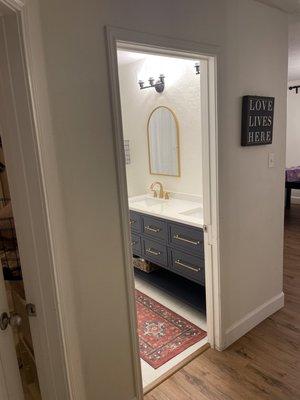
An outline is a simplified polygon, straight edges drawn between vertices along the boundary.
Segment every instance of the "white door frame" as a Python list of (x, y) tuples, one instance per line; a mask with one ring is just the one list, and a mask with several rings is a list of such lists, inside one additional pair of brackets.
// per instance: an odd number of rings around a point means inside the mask
[[(0, 27), (3, 31), (5, 42), (3, 47), (0, 83), (1, 87), (2, 114), (1, 119), (3, 142), (15, 220), (27, 302), (35, 303), (37, 310), (37, 318), (30, 318), (31, 329), (40, 384), (43, 400), (55, 400), (82, 399), (79, 389), (75, 395), (75, 386), (70, 377), (70, 354), (67, 358), (69, 344), (66, 338), (66, 298), (62, 298), (66, 290), (62, 290), (62, 266), (57, 265), (57, 245), (53, 232), (54, 228), (48, 193), (50, 182), (55, 180), (52, 165), (55, 170), (55, 159), (52, 148), (50, 123), (47, 119), (46, 105), (48, 101), (42, 62), (43, 58), (39, 25), (38, 4), (37, 0), (0, 0)], [(0, 377), (4, 375), (0, 365)], [(38, 95), (42, 92), (43, 99)]]
[[(119, 88), (117, 50), (119, 46), (135, 49), (139, 48), (143, 52), (168, 54), (177, 56), (201, 59), (202, 63), (201, 70), (201, 102), (203, 146), (203, 178), (204, 224), (208, 227), (205, 236), (206, 291), (208, 336), (208, 340), (212, 348), (221, 348), (222, 338), (221, 319), (219, 249), (219, 219), (218, 196), (218, 162), (217, 107), (217, 63), (219, 48), (214, 46), (168, 38), (160, 36), (113, 27), (106, 27), (111, 90), (113, 123), (115, 136), (115, 154), (118, 179), (120, 210), (122, 222), (123, 249), (126, 262), (124, 266), (127, 279), (127, 298), (130, 311), (132, 343), (132, 350), (137, 391), (142, 400), (142, 382), (140, 368), (140, 362), (138, 354), (138, 342), (135, 305), (133, 293), (134, 287), (134, 278), (131, 263), (130, 232), (128, 210), (128, 200), (123, 139), (121, 106)], [(207, 102), (202, 100), (207, 98)]]

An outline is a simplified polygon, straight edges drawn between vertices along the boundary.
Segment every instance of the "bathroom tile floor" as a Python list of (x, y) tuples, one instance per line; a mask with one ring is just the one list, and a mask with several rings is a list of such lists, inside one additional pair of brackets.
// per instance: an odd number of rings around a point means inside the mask
[[(207, 330), (206, 316), (200, 312), (194, 309), (175, 298), (167, 294), (160, 289), (153, 286), (149, 283), (144, 281), (140, 277), (136, 276), (135, 279), (135, 286), (138, 290), (164, 305), (204, 330)], [(143, 382), (143, 386), (146, 387), (152, 383), (161, 376), (180, 362), (207, 343), (207, 337), (187, 349), (163, 365), (157, 369), (153, 368), (143, 360), (141, 360)]]

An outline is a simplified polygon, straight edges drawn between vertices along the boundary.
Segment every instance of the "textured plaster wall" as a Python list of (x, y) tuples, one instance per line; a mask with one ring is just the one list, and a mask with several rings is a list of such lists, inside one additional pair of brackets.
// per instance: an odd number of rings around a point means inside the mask
[[(157, 179), (163, 183), (166, 190), (191, 194), (202, 196), (202, 157), (201, 134), (200, 85), (200, 76), (195, 74), (194, 60), (188, 60), (159, 56), (146, 55), (144, 59), (124, 65), (120, 65), (119, 72), (121, 94), (123, 129), (124, 138), (130, 140), (131, 164), (126, 167), (129, 196), (144, 194), (153, 181)], [(181, 177), (169, 177), (150, 174), (149, 167), (147, 132), (147, 124), (150, 113), (158, 106), (166, 106), (173, 110), (176, 115), (179, 127), (180, 162), (181, 170)], [(140, 90), (137, 83), (139, 79), (147, 81), (150, 76), (157, 77), (162, 73), (166, 76), (166, 87), (162, 94), (157, 93), (154, 89)]]

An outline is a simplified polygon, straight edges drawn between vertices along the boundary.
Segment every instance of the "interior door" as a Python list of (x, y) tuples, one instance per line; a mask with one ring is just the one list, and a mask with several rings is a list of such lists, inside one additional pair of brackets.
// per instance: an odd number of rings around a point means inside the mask
[[(15, 347), (12, 329), (9, 323), (5, 330), (0, 330), (0, 400), (24, 400), (24, 397), (19, 369)], [(9, 309), (3, 275), (0, 270), (0, 314), (5, 313), (9, 314)]]
[[(1, 4), (8, 0), (0, 0), (0, 168), (0, 214), (0, 256), (4, 279), (5, 290), (8, 296), (8, 309), (0, 303), (0, 310), (17, 312), (22, 318), (22, 325), (17, 329), (13, 329), (13, 335), (25, 400), (51, 400), (66, 399), (70, 397), (64, 338), (59, 311), (55, 270), (48, 212), (47, 195), (45, 191), (42, 154), (40, 154), (40, 137), (36, 129), (36, 116), (32, 101), (33, 93), (40, 93), (44, 86), (38, 87), (42, 81), (40, 73), (43, 69), (38, 66), (42, 59), (39, 37), (34, 42), (34, 48), (38, 54), (35, 64), (38, 71), (38, 84), (33, 86), (27, 66), (26, 53), (31, 60), (32, 55), (30, 46), (32, 35), (39, 35), (38, 17), (35, 2), (29, 1), (22, 16), (5, 9), (2, 14)], [(17, 236), (17, 247), (2, 234), (1, 230), (2, 206), (6, 204), (7, 198), (11, 200), (14, 215), (9, 215), (9, 220), (13, 219), (15, 225), (14, 236)], [(0, 359), (8, 375), (4, 375), (0, 363), (0, 386), (2, 373), (3, 385), (12, 390), (13, 383), (15, 374), (10, 374), (13, 364), (6, 365), (6, 359), (0, 352)], [(2, 185), (5, 171), (9, 182), (9, 191), (6, 185)], [(18, 396), (16, 391), (16, 395), (9, 395), (9, 400), (24, 399)], [(1, 173), (1, 161), (6, 169)], [(14, 261), (9, 253), (14, 252)], [(1, 160), (1, 148), (3, 152), (3, 160)], [(4, 249), (1, 239), (4, 236)], [(44, 141), (47, 136), (42, 135)], [(18, 2), (14, 0), (8, 3)]]

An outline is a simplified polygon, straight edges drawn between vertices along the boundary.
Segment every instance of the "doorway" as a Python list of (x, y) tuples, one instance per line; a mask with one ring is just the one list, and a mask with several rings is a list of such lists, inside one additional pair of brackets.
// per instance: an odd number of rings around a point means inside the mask
[[(36, 316), (36, 312), (35, 305), (27, 302), (26, 297), (23, 279), (21, 262), (13, 212), (9, 187), (9, 183), (6, 169), (4, 152), (1, 137), (0, 139), (0, 163), (1, 167), (0, 180), (0, 261), (3, 274), (0, 278), (1, 282), (1, 310), (3, 306), (8, 312), (4, 311), (0, 317), (0, 327), (1, 333), (7, 330), (11, 326), (13, 339), (22, 386), (25, 400), (42, 400), (35, 356), (29, 318)], [(3, 295), (5, 290), (6, 298)]]
[(161, 54), (137, 52), (123, 48), (118, 48), (118, 62), (128, 194), (134, 273), (135, 293), (143, 384), (146, 388), (158, 381), (167, 373), (193, 354), (198, 353), (207, 343), (203, 230), (203, 201), (200, 73), (200, 61), (186, 58), (177, 58)]
[[(12, 399), (20, 400), (47, 399), (69, 398), (69, 384), (67, 374), (63, 334), (58, 299), (58, 291), (51, 228), (49, 218), (49, 205), (45, 190), (47, 173), (44, 168), (47, 157), (41, 157), (41, 119), (45, 118), (45, 113), (38, 121), (37, 103), (40, 108), (44, 100), (36, 95), (43, 89), (36, 86), (37, 71), (32, 69), (40, 59), (40, 40), (37, 11), (33, 2), (25, 2), (0, 0), (0, 58), (1, 150), (3, 154), (1, 169), (2, 197), (0, 210), (1, 260), (4, 276), (0, 270), (0, 310), (2, 325), (0, 332), (0, 398), (5, 400)], [(42, 87), (43, 78), (39, 69), (38, 77), (39, 83)], [(44, 131), (43, 140), (47, 137)]]
[[(116, 138), (116, 155), (118, 167), (124, 243), (124, 249), (127, 255), (128, 299), (131, 309), (132, 326), (135, 345), (134, 353), (142, 358), (136, 358), (136, 377), (145, 394), (206, 348), (207, 345), (218, 347), (220, 324), (218, 317), (219, 306), (218, 285), (218, 219), (216, 109), (216, 57), (205, 55), (206, 51), (184, 51), (176, 46), (172, 49), (163, 46), (153, 45), (154, 37), (121, 30), (108, 29), (113, 107)], [(155, 349), (155, 343), (147, 338), (164, 337), (160, 324), (167, 330), (165, 322), (158, 319), (155, 324), (149, 308), (153, 311), (159, 309), (168, 314), (175, 311), (176, 317), (199, 328), (203, 336), (178, 354), (169, 355), (161, 362), (165, 355), (165, 343), (158, 343), (158, 353)], [(182, 107), (171, 106), (171, 87), (177, 88), (183, 102), (188, 98), (188, 77), (177, 73), (180, 67), (194, 79), (193, 89), (196, 97), (191, 100), (197, 122), (192, 125), (196, 133), (194, 139), (184, 138), (178, 133), (183, 127), (183, 114), (178, 118)], [(176, 186), (182, 176), (181, 167), (186, 178), (188, 164), (193, 165), (194, 160), (196, 167), (190, 169), (190, 178), (194, 189), (185, 190)], [(187, 153), (183, 143), (185, 139), (192, 146)], [(179, 89), (178, 78), (186, 87), (186, 91)], [(182, 208), (185, 200), (186, 209), (174, 210), (175, 203)], [(190, 154), (190, 162), (182, 162), (182, 156), (188, 158)], [(168, 343), (166, 347), (173, 347), (177, 350), (175, 343)], [(159, 130), (170, 133), (159, 137)], [(146, 359), (148, 350), (154, 360)]]

